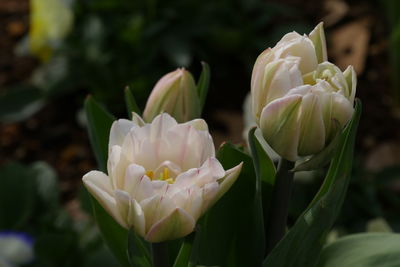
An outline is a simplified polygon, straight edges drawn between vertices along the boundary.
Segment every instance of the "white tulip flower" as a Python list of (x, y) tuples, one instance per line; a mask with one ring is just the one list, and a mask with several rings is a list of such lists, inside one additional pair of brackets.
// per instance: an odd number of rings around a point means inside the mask
[(226, 171), (215, 157), (215, 149), (205, 121), (201, 119), (194, 120), (180, 124), (168, 114), (164, 113), (159, 115), (150, 123), (146, 123), (134, 112), (132, 121), (122, 119), (114, 122), (111, 128), (109, 143), (108, 174), (97, 171), (91, 171), (82, 178), (87, 189), (119, 224), (127, 229), (132, 228), (149, 242), (160, 242), (180, 238), (192, 232), (198, 219), (230, 188), (237, 178), (241, 170), (242, 164)]

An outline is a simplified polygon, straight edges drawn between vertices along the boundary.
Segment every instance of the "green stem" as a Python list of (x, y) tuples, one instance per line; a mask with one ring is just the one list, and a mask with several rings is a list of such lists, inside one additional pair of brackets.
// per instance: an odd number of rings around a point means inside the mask
[(283, 237), (285, 233), (286, 229), (288, 213), (289, 206), (292, 193), (293, 181), (293, 177), (294, 173), (290, 171), (294, 167), (295, 163), (282, 158), (279, 163), (278, 168), (276, 175), (275, 185), (273, 189), (268, 219), (268, 224), (266, 230), (267, 231), (266, 248), (267, 256), (277, 244)]
[(167, 243), (163, 242), (159, 243), (152, 243), (153, 261), (153, 266), (156, 267), (169, 267), (168, 260), (168, 248)]

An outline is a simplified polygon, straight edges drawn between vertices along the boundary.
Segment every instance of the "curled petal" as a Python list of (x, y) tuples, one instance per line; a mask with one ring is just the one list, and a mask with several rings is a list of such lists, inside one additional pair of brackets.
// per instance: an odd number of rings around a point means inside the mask
[(315, 48), (316, 56), (317, 54), (318, 63), (322, 62), (327, 61), (327, 55), (326, 40), (323, 26), (323, 22), (320, 22), (313, 30), (309, 35), (309, 37), (313, 43)]
[(145, 170), (141, 165), (131, 164), (127, 169), (125, 176), (124, 190), (134, 199), (139, 202), (144, 199), (148, 198), (154, 194), (152, 184), (149, 178), (145, 174)]
[(117, 204), (117, 208), (119, 209), (121, 216), (126, 222), (126, 224), (129, 228), (133, 227), (137, 233), (138, 233), (142, 236), (145, 236), (145, 218), (142, 209), (136, 200), (131, 198), (127, 192), (120, 190), (116, 190), (115, 195)]
[(298, 118), (302, 99), (302, 95), (290, 95), (283, 98), (277, 99), (266, 106), (263, 110), (260, 121), (260, 127), (264, 137), (267, 142), (278, 154), (287, 159), (293, 161), (297, 159), (297, 150), (299, 139), (299, 131)]
[(347, 82), (348, 86), (350, 92), (349, 93), (348, 98), (351, 104), (354, 102), (356, 90), (357, 82), (357, 77), (355, 72), (353, 66), (350, 65), (343, 73)]
[(97, 171), (92, 171), (83, 176), (83, 181), (85, 186), (91, 194), (112, 217), (121, 225), (126, 228), (128, 227), (125, 220), (122, 217), (117, 207), (116, 201), (114, 195), (110, 181), (108, 176), (101, 172)]

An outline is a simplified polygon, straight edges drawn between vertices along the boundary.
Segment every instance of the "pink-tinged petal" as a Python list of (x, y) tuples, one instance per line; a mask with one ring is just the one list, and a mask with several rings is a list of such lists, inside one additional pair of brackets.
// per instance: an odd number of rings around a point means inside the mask
[(202, 199), (203, 197), (203, 202), (201, 214), (204, 214), (210, 207), (214, 202), (220, 189), (220, 186), (218, 182), (212, 182), (214, 183), (209, 183), (204, 186), (202, 195), (203, 193)]
[(90, 193), (109, 214), (122, 226), (126, 228), (128, 227), (125, 220), (122, 217), (117, 206), (116, 201), (114, 197), (114, 193), (112, 193), (107, 181), (108, 177), (103, 173), (96, 171), (91, 171), (83, 177), (83, 181), (85, 186)]
[(121, 146), (124, 140), (126, 135), (127, 135), (134, 124), (133, 122), (125, 119), (119, 119), (121, 120), (114, 121), (114, 122), (111, 127), (109, 141), (109, 148), (110, 148), (115, 145)]
[(323, 113), (320, 101), (318, 94), (311, 93), (304, 96), (302, 100), (301, 106), (300, 125), (300, 133), (298, 149), (298, 155), (303, 156), (314, 154), (322, 150), (325, 145), (325, 127), (323, 117)]
[(147, 122), (151, 122), (154, 118), (162, 112), (166, 110), (165, 104), (168, 104), (168, 98), (173, 98), (179, 91), (179, 83), (183, 73), (179, 68), (177, 70), (169, 73), (163, 76), (157, 83), (153, 89), (148, 99), (143, 113), (143, 117)]
[(124, 191), (128, 192), (131, 197), (137, 201), (141, 202), (140, 201), (153, 195), (154, 193), (151, 180), (145, 175), (145, 170), (141, 165), (132, 164), (128, 166), (126, 171), (124, 187)]
[(193, 185), (197, 185), (199, 187), (203, 187), (205, 184), (213, 182), (225, 176), (225, 172), (222, 166), (219, 161), (215, 158), (211, 157), (203, 163), (202, 167), (195, 169), (191, 169), (181, 174), (176, 178), (175, 185), (180, 187), (185, 188), (189, 187)]
[(167, 152), (168, 147), (168, 143), (163, 139), (156, 139), (152, 140), (146, 139), (141, 142), (139, 150), (135, 151), (133, 158), (135, 159), (135, 163), (142, 166), (147, 170), (155, 170), (161, 162), (163, 162), (168, 151)]
[(275, 152), (286, 159), (294, 161), (297, 157), (297, 149), (299, 138), (299, 132), (298, 117), (302, 99), (302, 95), (289, 95), (273, 101), (264, 108), (261, 115), (260, 126), (264, 138)]
[(171, 197), (177, 207), (181, 208), (187, 212), (189, 214), (197, 221), (197, 219), (201, 216), (203, 203), (202, 189), (195, 185), (193, 185), (193, 186), (177, 192)]
[(175, 119), (168, 114), (167, 113), (163, 113), (154, 118), (154, 119), (151, 124), (150, 136), (148, 138), (151, 140), (155, 140), (160, 138), (172, 127), (177, 125), (177, 123)]
[(128, 227), (129, 228), (133, 227), (137, 233), (138, 233), (142, 236), (145, 236), (145, 219), (144, 214), (140, 206), (136, 200), (132, 199), (128, 193), (124, 191), (120, 190), (115, 190), (115, 197), (117, 202), (117, 206), (123, 219), (125, 220)]
[(195, 220), (187, 213), (183, 209), (177, 208), (175, 210), (152, 226), (148, 232), (145, 238), (147, 241), (156, 243), (164, 241), (177, 239), (185, 236), (193, 231), (195, 226)]
[(125, 156), (125, 155), (121, 153), (121, 147), (116, 145), (112, 147), (111, 147), (107, 164), (108, 170), (109, 175), (113, 183), (114, 189), (123, 189), (124, 185), (125, 175), (126, 170), (129, 164), (129, 162)]
[(196, 178), (199, 172), (199, 169), (193, 168), (192, 168), (178, 175), (175, 181), (174, 185), (181, 188), (187, 188), (194, 184), (196, 182)]
[(144, 212), (146, 225), (146, 233), (151, 228), (153, 224), (154, 224), (163, 218), (169, 215), (176, 207), (173, 202), (170, 198), (166, 196), (154, 195), (153, 197), (143, 200), (139, 203), (142, 208), (143, 212)]
[(175, 127), (171, 128), (167, 133), (165, 139), (168, 143), (168, 149), (164, 150), (164, 160), (170, 160), (179, 165), (183, 171), (185, 171), (191, 168), (198, 168), (202, 163), (202, 158), (204, 154), (204, 150), (206, 146), (206, 140), (203, 140), (204, 136), (192, 126), (187, 124), (186, 125), (180, 124)]

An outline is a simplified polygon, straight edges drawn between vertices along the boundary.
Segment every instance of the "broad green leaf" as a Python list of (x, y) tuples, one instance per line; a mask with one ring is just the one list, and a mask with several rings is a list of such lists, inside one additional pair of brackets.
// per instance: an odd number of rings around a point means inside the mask
[(377, 267), (395, 267), (400, 266), (400, 234), (384, 233), (364, 233), (351, 235), (341, 238), (334, 242), (328, 245), (323, 249), (318, 263), (318, 267)]
[(113, 122), (116, 119), (103, 108), (90, 96), (88, 96), (85, 101), (84, 107), (86, 114), (88, 131), (92, 147), (96, 157), (98, 165), (101, 171), (106, 171), (107, 162), (108, 154), (108, 146), (110, 129)]
[(225, 144), (219, 150), (217, 156), (225, 170), (231, 168), (243, 162), (242, 172), (235, 183), (230, 189), (210, 210), (199, 223), (200, 231), (196, 234), (193, 252), (191, 260), (193, 264), (211, 266), (215, 265), (232, 267), (239, 266), (260, 266), (264, 252), (264, 238), (261, 199), (261, 192), (251, 157), (241, 151), (231, 144)]
[(152, 267), (151, 263), (152, 259), (151, 260), (150, 248), (151, 250), (149, 243), (145, 243), (134, 231), (135, 230), (131, 229), (128, 234), (128, 250), (127, 250), (129, 262), (131, 267)]
[[(93, 150), (95, 153), (98, 164), (101, 171), (106, 171), (108, 152), (108, 142), (110, 129), (113, 121), (114, 121), (114, 117), (104, 110), (90, 95), (85, 102), (85, 108), (87, 119), (89, 135)], [(106, 243), (110, 249), (123, 266), (129, 266), (129, 262), (126, 254), (127, 248), (128, 231), (123, 228), (117, 223), (114, 220), (92, 196), (91, 198), (96, 222)]]
[(130, 266), (128, 257), (127, 253), (128, 237), (128, 231), (119, 225), (104, 209), (97, 201), (94, 197), (91, 196), (93, 210), (94, 212), (94, 216), (102, 236), (104, 240), (108, 247), (117, 259), (122, 266)]
[(263, 146), (256, 136), (255, 132), (257, 128), (255, 127), (249, 131), (249, 137), (248, 139), (253, 160), (255, 171), (257, 177), (260, 182), (262, 195), (262, 203), (263, 215), (264, 227), (268, 219), (268, 213), (271, 196), (272, 192), (275, 182), (276, 169), (274, 164)]
[(12, 162), (1, 167), (0, 172), (0, 230), (9, 229), (17, 229), (26, 225), (34, 210), (36, 199), (35, 200), (36, 180), (31, 168), (21, 164)]
[(131, 91), (129, 87), (127, 86), (125, 89), (124, 93), (125, 97), (125, 101), (128, 113), (129, 118), (133, 117), (132, 116), (132, 112), (134, 112), (138, 114), (140, 117), (141, 113), (141, 112)]
[(327, 175), (323, 184), (313, 200), (305, 211), (298, 219), (295, 224), (267, 257), (262, 266), (279, 266), (283, 267), (296, 266), (302, 266), (307, 267), (315, 265), (323, 245), (324, 238), (331, 228), (339, 213), (345, 197), (349, 183), (352, 164), (354, 143), (359, 119), (361, 111), (361, 103), (357, 100), (354, 114), (352, 119), (343, 131), (339, 141), (338, 148), (329, 168)]
[(201, 62), (202, 66), (202, 72), (198, 81), (197, 86), (198, 93), (199, 97), (201, 110), (203, 109), (207, 95), (210, 81), (210, 70), (209, 65), (205, 62)]

